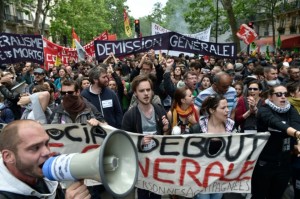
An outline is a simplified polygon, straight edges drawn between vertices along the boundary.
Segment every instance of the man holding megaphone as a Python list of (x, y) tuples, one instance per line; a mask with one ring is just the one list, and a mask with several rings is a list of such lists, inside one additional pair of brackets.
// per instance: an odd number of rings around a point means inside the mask
[(41, 198), (57, 199), (61, 198), (72, 199), (88, 199), (91, 197), (87, 188), (82, 182), (75, 182), (66, 189), (65, 196), (57, 181), (50, 181), (43, 176), (42, 168), (44, 163), (50, 156), (49, 141), (49, 137), (42, 126), (38, 122), (31, 120), (17, 120), (10, 123), (4, 127), (0, 134), (0, 149), (1, 153), (0, 162), (0, 198), (10, 199)]

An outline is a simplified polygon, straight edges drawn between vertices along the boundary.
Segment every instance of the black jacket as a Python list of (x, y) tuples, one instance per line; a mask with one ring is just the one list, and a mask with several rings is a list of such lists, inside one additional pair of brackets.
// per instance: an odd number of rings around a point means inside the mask
[(13, 112), (15, 119), (20, 119), (22, 114), (21, 112), (21, 108), (17, 103), (19, 100), (20, 94), (19, 94), (15, 92), (9, 91), (11, 90), (4, 85), (1, 85), (0, 87), (0, 91), (1, 93), (4, 97), (6, 106), (10, 108)]
[(266, 145), (260, 155), (259, 160), (270, 162), (284, 162), (286, 163), (290, 161), (290, 152), (293, 148), (294, 142), (294, 138), (287, 135), (287, 130), (290, 126), (300, 131), (300, 116), (296, 110), (292, 107), (285, 113), (279, 113), (273, 110), (266, 104), (258, 110), (257, 117), (257, 132), (264, 132), (269, 131), (271, 134)]
[[(125, 113), (123, 118), (122, 125), (122, 129), (126, 131), (130, 131), (130, 132), (143, 134), (142, 126), (141, 115), (139, 110), (137, 106), (134, 106)], [(164, 134), (163, 129), (162, 117), (164, 116), (168, 117), (166, 116), (166, 112), (161, 104), (152, 104), (154, 108), (155, 113), (155, 117), (157, 125), (156, 124), (157, 135), (162, 135)]]

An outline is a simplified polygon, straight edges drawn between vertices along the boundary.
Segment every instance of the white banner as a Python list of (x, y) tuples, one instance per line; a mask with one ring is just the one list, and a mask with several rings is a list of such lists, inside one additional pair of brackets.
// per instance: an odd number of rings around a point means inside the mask
[[(224, 193), (228, 192), (243, 193), (250, 193), (251, 189), (251, 181), (252, 173), (258, 157), (269, 137), (269, 133), (217, 134), (205, 134), (174, 136), (154, 136), (154, 148), (147, 151), (140, 148), (143, 135), (134, 133), (128, 133), (131, 137), (138, 149), (139, 161), (139, 178), (136, 187), (149, 190), (161, 195), (173, 194), (188, 197), (192, 197), (198, 193)], [(51, 138), (50, 143), (51, 150), (60, 153), (68, 153), (85, 152), (91, 149), (96, 148), (101, 144), (105, 136), (116, 129), (107, 125), (99, 127), (90, 127), (89, 125), (77, 124), (66, 124), (64, 125), (44, 125), (46, 131)], [(218, 150), (213, 152), (208, 150), (215, 139), (219, 140)]]
[[(202, 41), (209, 42), (210, 40), (211, 26), (206, 29), (206, 30), (193, 34), (182, 34), (188, 37), (194, 38)], [(171, 32), (171, 31), (155, 23), (152, 23), (151, 27), (152, 33), (152, 35), (162, 34), (163, 33)]]

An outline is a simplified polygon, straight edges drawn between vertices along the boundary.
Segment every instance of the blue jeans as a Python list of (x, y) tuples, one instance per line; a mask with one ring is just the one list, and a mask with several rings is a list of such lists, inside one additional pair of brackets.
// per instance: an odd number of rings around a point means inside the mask
[(223, 195), (222, 193), (205, 194), (202, 194), (201, 193), (197, 194), (195, 197), (194, 195), (194, 199), (221, 199)]

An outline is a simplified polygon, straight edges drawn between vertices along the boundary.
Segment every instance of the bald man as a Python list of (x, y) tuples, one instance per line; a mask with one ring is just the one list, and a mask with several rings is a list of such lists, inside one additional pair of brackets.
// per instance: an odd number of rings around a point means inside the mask
[[(6, 125), (0, 134), (0, 149), (2, 157), (0, 157), (0, 198), (14, 199), (37, 198), (50, 198), (48, 199), (64, 198), (62, 190), (58, 186), (59, 183), (55, 181), (51, 181), (43, 177), (42, 168), (44, 162), (48, 159), (50, 154), (49, 143), (49, 137), (42, 126), (34, 120), (17, 120)], [(90, 197), (89, 193), (85, 185), (81, 182), (75, 182), (66, 191), (65, 198), (68, 199), (76, 198), (89, 199)]]
[(226, 99), (228, 103), (229, 113), (229, 118), (234, 119), (235, 114), (235, 110), (237, 103), (237, 94), (235, 89), (231, 86), (232, 82), (232, 78), (228, 73), (224, 72), (218, 72), (213, 78), (213, 82), (212, 86), (200, 92), (198, 96), (197, 96), (195, 100), (195, 104), (201, 109), (202, 103), (206, 98), (207, 97), (213, 94), (218, 94), (223, 95)]

